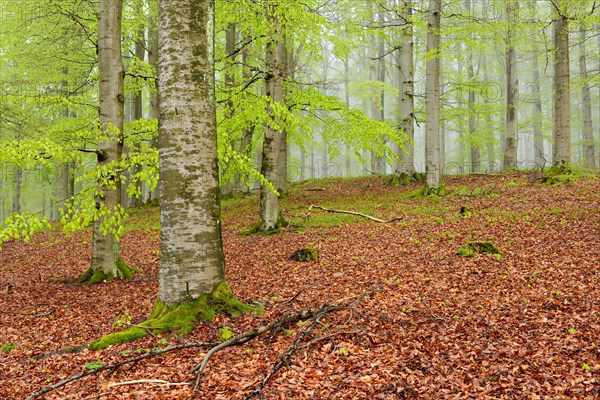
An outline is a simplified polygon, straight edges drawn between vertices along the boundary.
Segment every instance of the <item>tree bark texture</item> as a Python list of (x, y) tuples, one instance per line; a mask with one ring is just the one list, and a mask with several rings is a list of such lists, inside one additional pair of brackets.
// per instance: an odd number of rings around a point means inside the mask
[[(101, 0), (99, 5), (98, 50), (100, 85), (99, 118), (101, 133), (101, 138), (98, 143), (97, 160), (98, 169), (121, 160), (123, 145), (124, 89), (123, 85), (124, 73), (121, 50), (121, 34), (122, 0)], [(93, 229), (92, 262), (91, 267), (92, 271), (102, 270), (106, 275), (117, 276), (117, 262), (120, 256), (120, 249), (118, 239), (110, 232), (103, 232), (101, 226), (109, 216), (117, 211), (120, 206), (121, 186), (121, 178), (118, 172), (109, 172), (100, 179), (95, 200), (95, 205), (98, 210), (106, 210), (109, 215), (102, 215), (94, 223)]]
[(581, 90), (582, 101), (581, 99), (583, 122), (582, 138), (583, 146), (583, 155), (585, 159), (585, 164), (586, 168), (594, 169), (596, 165), (596, 161), (593, 132), (592, 111), (592, 104), (586, 61), (585, 45), (586, 37), (586, 30), (582, 29), (580, 33), (580, 49), (579, 64), (580, 76), (583, 83)]
[[(155, 72), (155, 77), (158, 70), (158, 37), (157, 22), (151, 12), (148, 17), (147, 40), (147, 56), (148, 62), (152, 67)], [(157, 88), (159, 83), (155, 79), (155, 90), (150, 90), (149, 97), (148, 118), (158, 120), (159, 115), (158, 96)], [(159, 196), (158, 186), (150, 191), (148, 201), (150, 202), (158, 200)], [(152, 141), (151, 145), (155, 148), (158, 148), (158, 134)]]
[(566, 7), (560, 7), (561, 11), (554, 21), (554, 45), (555, 49), (554, 72), (554, 92), (555, 96), (554, 113), (554, 126), (553, 163), (558, 163), (562, 162), (571, 163), (570, 104), (570, 84), (569, 61), (568, 20), (564, 12)]
[(426, 136), (425, 141), (426, 181), (429, 188), (435, 188), (439, 186), (440, 182), (440, 100), (439, 92), (440, 80), (440, 30), (441, 8), (441, 0), (430, 0), (427, 23), (427, 51), (429, 55), (426, 65)]
[(161, 210), (160, 221), (161, 236), (158, 298), (169, 305), (197, 298), (203, 294), (210, 293), (216, 284), (224, 280), (224, 259), (221, 234), (216, 132), (214, 63), (214, 0), (162, 0), (159, 9), (159, 125), (160, 173), (161, 178), (159, 186)]
[(414, 47), (412, 19), (412, 0), (405, 0), (402, 2), (401, 17), (402, 21), (406, 24), (403, 28), (399, 48), (399, 90), (400, 96), (399, 103), (400, 129), (404, 131), (408, 139), (404, 145), (406, 152), (399, 151), (400, 161), (396, 173), (400, 173), (404, 172), (410, 174), (415, 173), (414, 156), (414, 66), (413, 57)]
[(514, 44), (515, 37), (514, 26), (517, 14), (517, 6), (514, 0), (508, 0), (506, 12), (507, 16), (507, 33), (506, 44), (507, 48), (506, 65), (506, 126), (503, 168), (513, 168), (517, 166), (518, 136), (518, 121), (517, 117), (518, 103), (518, 82), (516, 56)]
[[(263, 147), (261, 173), (266, 179), (275, 185), (277, 184), (280, 165), (278, 164), (281, 129), (281, 118), (275, 107), (282, 105), (283, 97), (283, 87), (282, 80), (283, 76), (282, 53), (282, 46), (278, 43), (282, 40), (281, 33), (281, 26), (276, 15), (275, 5), (267, 1), (266, 8), (266, 14), (271, 28), (266, 49), (265, 61), (266, 67), (266, 75), (265, 79), (266, 95), (270, 101), (267, 112), (269, 116), (265, 129)], [(276, 229), (280, 215), (278, 200), (278, 196), (271, 191), (267, 186), (261, 184), (260, 195), (260, 213), (261, 221), (260, 230), (265, 231)]]

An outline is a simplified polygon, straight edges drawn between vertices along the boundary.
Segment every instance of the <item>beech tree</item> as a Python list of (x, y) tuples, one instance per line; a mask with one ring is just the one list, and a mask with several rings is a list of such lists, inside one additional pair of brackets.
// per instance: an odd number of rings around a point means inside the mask
[(440, 71), (440, 31), (441, 9), (441, 0), (429, 0), (429, 6), (427, 24), (427, 53), (426, 76), (426, 147), (425, 151), (426, 159), (426, 181), (428, 189), (435, 190), (440, 184), (440, 99), (439, 95)]
[(95, 198), (96, 217), (93, 224), (92, 257), (91, 267), (78, 280), (92, 284), (118, 276), (131, 277), (131, 271), (120, 258), (119, 227), (110, 220), (121, 219), (122, 211), (120, 202), (121, 190), (121, 177), (115, 166), (121, 159), (123, 148), (124, 84), (124, 70), (121, 51), (121, 34), (122, 0), (101, 0), (99, 6), (98, 35), (98, 57), (100, 81), (99, 111), (100, 138), (96, 152), (97, 160), (97, 167), (100, 171)]
[(504, 156), (503, 168), (517, 167), (518, 138), (517, 109), (518, 103), (518, 85), (517, 69), (515, 49), (515, 33), (514, 22), (517, 18), (518, 4), (513, 0), (507, 0), (506, 14), (507, 18), (506, 55), (506, 126)]
[(570, 87), (569, 54), (568, 7), (568, 0), (561, 0), (556, 2), (555, 17), (553, 22), (555, 55), (554, 60), (554, 124), (553, 163), (571, 163), (570, 102)]

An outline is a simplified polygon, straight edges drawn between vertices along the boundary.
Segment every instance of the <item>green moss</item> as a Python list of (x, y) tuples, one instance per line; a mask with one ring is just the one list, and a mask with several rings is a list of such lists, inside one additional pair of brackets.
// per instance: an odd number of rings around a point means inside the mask
[(443, 184), (439, 184), (439, 185), (435, 187), (430, 187), (427, 183), (420, 192), (420, 197), (439, 196), (444, 196), (446, 193), (446, 186)]
[(248, 312), (262, 313), (263, 309), (249, 306), (236, 299), (226, 282), (222, 281), (214, 287), (211, 293), (202, 295), (198, 298), (171, 305), (167, 305), (158, 298), (147, 320), (121, 332), (109, 334), (89, 344), (90, 349), (102, 349), (114, 344), (130, 342), (152, 333), (153, 335), (175, 331), (184, 334), (191, 333), (201, 321), (212, 321), (217, 313), (224, 313), (236, 318)]
[(461, 247), (455, 254), (465, 257), (472, 257), (476, 254), (480, 254), (485, 253), (496, 255), (502, 255), (502, 252), (494, 245), (490, 242), (468, 242)]
[(302, 248), (298, 250), (290, 257), (292, 260), (304, 262), (305, 261), (309, 261), (318, 260), (318, 253), (317, 249), (313, 248)]
[[(98, 284), (104, 281), (113, 279), (116, 275), (109, 273), (107, 273), (101, 270), (96, 270), (95, 272), (92, 268), (88, 268), (77, 280), (78, 282), (90, 285)], [(126, 279), (131, 279), (134, 273), (143, 273), (143, 271), (139, 269), (132, 267), (128, 266), (120, 257), (116, 262), (117, 272), (117, 276)]]
[(280, 215), (277, 220), (276, 227), (272, 229), (266, 230), (266, 231), (261, 229), (262, 225), (262, 220), (252, 225), (248, 228), (242, 231), (241, 234), (246, 235), (262, 235), (266, 236), (274, 234), (279, 233), (281, 229), (281, 227), (288, 224), (287, 220)]

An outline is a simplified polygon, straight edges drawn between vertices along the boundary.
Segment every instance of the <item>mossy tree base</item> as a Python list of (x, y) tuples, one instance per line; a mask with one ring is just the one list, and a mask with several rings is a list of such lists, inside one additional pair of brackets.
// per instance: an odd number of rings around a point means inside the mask
[(318, 260), (318, 253), (317, 249), (313, 248), (302, 248), (298, 250), (290, 257), (293, 260), (301, 262), (311, 261), (315, 261)]
[(275, 227), (271, 229), (265, 230), (262, 229), (263, 221), (259, 221), (248, 228), (242, 231), (241, 234), (246, 235), (266, 235), (266, 236), (278, 233), (280, 232), (282, 226), (288, 225), (288, 221), (286, 220), (280, 215), (277, 220)]
[(430, 187), (427, 183), (425, 185), (421, 191), (420, 194), (421, 197), (438, 196), (444, 196), (446, 193), (446, 188), (444, 184), (440, 184), (434, 187)]
[(426, 178), (426, 174), (419, 172), (414, 172), (410, 174), (405, 172), (403, 172), (398, 174), (394, 174), (388, 181), (385, 185), (388, 186), (401, 186), (399, 185), (405, 186), (409, 185), (413, 183), (424, 183)]
[(465, 257), (472, 257), (476, 254), (488, 253), (489, 254), (501, 256), (502, 252), (494, 245), (490, 242), (468, 242), (461, 247), (455, 254)]
[(113, 279), (116, 277), (121, 277), (125, 279), (131, 279), (134, 273), (143, 273), (143, 271), (139, 269), (132, 267), (128, 266), (121, 258), (119, 258), (116, 265), (117, 269), (116, 275), (109, 273), (107, 273), (102, 270), (94, 270), (90, 268), (83, 273), (78, 279), (77, 277), (77, 282), (84, 284), (93, 285), (104, 281)]
[(168, 306), (158, 298), (147, 320), (125, 330), (107, 335), (89, 344), (90, 349), (102, 349), (115, 344), (130, 342), (150, 334), (154, 335), (176, 331), (183, 335), (192, 332), (201, 321), (211, 322), (217, 313), (224, 313), (233, 317), (238, 317), (248, 312), (262, 313), (263, 309), (249, 306), (236, 299), (226, 282), (222, 282), (215, 286), (211, 293), (206, 294), (196, 299), (191, 299), (182, 303), (178, 303)]

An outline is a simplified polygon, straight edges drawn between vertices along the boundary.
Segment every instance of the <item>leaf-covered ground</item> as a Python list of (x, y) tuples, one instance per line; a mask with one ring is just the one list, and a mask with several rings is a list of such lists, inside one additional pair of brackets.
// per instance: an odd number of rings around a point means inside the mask
[[(223, 326), (236, 334), (267, 323), (288, 312), (317, 307), (323, 303), (346, 303), (367, 292), (364, 300), (352, 308), (329, 314), (303, 340), (288, 364), (277, 372), (264, 388), (263, 399), (593, 399), (600, 397), (600, 179), (586, 178), (564, 186), (543, 186), (525, 174), (447, 178), (448, 194), (441, 198), (411, 198), (418, 187), (385, 187), (383, 178), (314, 181), (295, 186), (283, 204), (284, 215), (295, 224), (272, 236), (243, 236), (239, 232), (257, 220), (256, 198), (223, 202), (227, 278), (236, 295), (245, 302), (265, 304), (266, 313), (236, 319), (220, 316), (186, 336), (164, 335), (112, 347), (104, 351), (55, 354), (51, 352), (87, 343), (119, 328), (114, 322), (138, 323), (149, 313), (157, 293), (158, 210), (136, 211), (122, 242), (125, 261), (147, 272), (129, 281), (115, 280), (91, 287), (62, 283), (82, 273), (90, 263), (91, 236), (87, 231), (66, 238), (59, 232), (38, 233), (29, 243), (6, 242), (0, 257), (0, 399), (24, 399), (47, 386), (101, 364), (107, 365), (161, 347), (195, 341), (219, 342)], [(203, 359), (207, 347), (175, 351), (122, 368), (85, 377), (44, 396), (49, 399), (120, 398), (153, 399), (238, 399), (250, 394), (304, 329), (298, 324), (217, 353), (208, 364), (199, 393), (192, 393), (190, 369)], [(501, 258), (486, 253), (469, 259), (454, 254), (466, 241), (491, 241), (503, 251)], [(307, 209), (311, 204), (360, 212), (384, 219), (401, 218), (386, 225), (358, 217)], [(300, 247), (318, 248), (320, 260), (302, 263), (288, 259)]]

